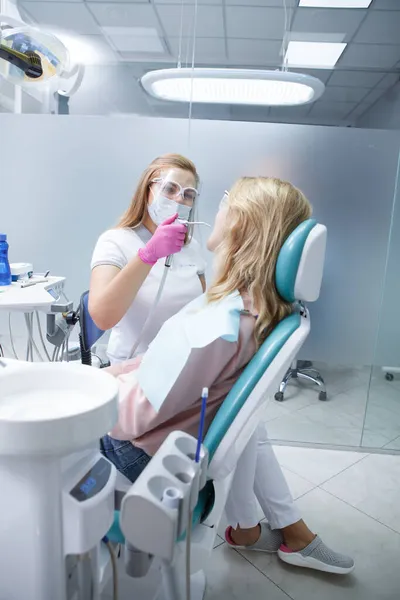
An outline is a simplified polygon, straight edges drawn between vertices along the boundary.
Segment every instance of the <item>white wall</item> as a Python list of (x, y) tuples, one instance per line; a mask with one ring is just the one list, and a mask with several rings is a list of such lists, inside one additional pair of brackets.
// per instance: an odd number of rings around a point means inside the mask
[(400, 82), (399, 82), (385, 94), (382, 98), (357, 120), (356, 127), (378, 129), (400, 129)]
[[(369, 364), (372, 360), (377, 331), (400, 140), (400, 135), (390, 132), (278, 124), (205, 121), (192, 121), (190, 148), (188, 140), (189, 124), (184, 120), (131, 117), (69, 117), (42, 115), (0, 115), (0, 132), (8, 144), (0, 144), (1, 229), (9, 235), (11, 261), (32, 261), (36, 270), (51, 269), (52, 273), (66, 275), (68, 282), (67, 292), (75, 302), (89, 284), (91, 254), (98, 235), (115, 223), (130, 201), (137, 180), (143, 168), (158, 154), (177, 151), (188, 154), (196, 163), (204, 183), (200, 203), (200, 217), (212, 223), (223, 192), (241, 175), (273, 175), (288, 179), (303, 189), (314, 205), (316, 217), (328, 226), (329, 236), (325, 277), (320, 301), (312, 307), (313, 329), (306, 351), (309, 358), (349, 364)], [(400, 336), (400, 322), (397, 318), (393, 325), (389, 342), (395, 354)], [(5, 331), (5, 323), (0, 319), (0, 332)]]

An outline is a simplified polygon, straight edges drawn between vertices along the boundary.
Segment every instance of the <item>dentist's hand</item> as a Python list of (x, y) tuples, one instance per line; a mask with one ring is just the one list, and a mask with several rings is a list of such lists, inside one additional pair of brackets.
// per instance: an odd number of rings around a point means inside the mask
[(154, 265), (158, 259), (163, 258), (180, 251), (183, 247), (187, 230), (185, 225), (176, 221), (178, 214), (176, 214), (166, 220), (158, 227), (154, 234), (145, 247), (139, 249), (138, 254), (141, 260), (147, 264)]

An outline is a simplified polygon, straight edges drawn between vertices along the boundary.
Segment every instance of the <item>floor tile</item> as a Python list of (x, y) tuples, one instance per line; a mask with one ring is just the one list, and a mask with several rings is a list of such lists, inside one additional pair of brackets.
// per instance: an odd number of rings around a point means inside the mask
[(400, 450), (400, 435), (399, 437), (393, 440), (392, 440), (384, 446), (387, 450), (388, 449)]
[(301, 448), (281, 446), (274, 445), (274, 450), (280, 465), (316, 485), (320, 485), (354, 464), (365, 458), (365, 455), (357, 452), (347, 452), (336, 450), (317, 450), (309, 448)]
[[(356, 569), (352, 574), (345, 576), (330, 575), (293, 567), (284, 564), (274, 555), (246, 552), (241, 552), (246, 557), (294, 600), (398, 600), (400, 585), (399, 559), (400, 553), (400, 535), (350, 506), (320, 489), (315, 489), (296, 502), (306, 522), (321, 535), (326, 544), (337, 550), (354, 557), (356, 561)], [(252, 597), (243, 595), (243, 599)]]
[(207, 586), (205, 600), (288, 600), (287, 594), (283, 592), (236, 551), (224, 544), (216, 549), (213, 553), (210, 563), (206, 571), (207, 581)]
[(309, 406), (300, 410), (297, 415), (308, 418), (314, 422), (330, 428), (359, 428), (363, 421), (366, 403), (366, 395), (364, 401), (360, 402), (358, 398), (353, 396), (349, 393), (342, 393), (332, 397), (326, 402), (320, 402), (316, 405)]
[(348, 503), (400, 533), (400, 456), (393, 456), (372, 454), (332, 479), (321, 487), (325, 490)]
[(362, 418), (357, 428), (330, 427), (322, 424), (318, 424), (310, 419), (301, 415), (301, 411), (297, 411), (287, 415), (268, 422), (268, 431), (270, 439), (272, 440), (319, 444), (360, 447), (362, 429)]
[(314, 489), (315, 485), (311, 482), (307, 480), (295, 473), (284, 467), (282, 467), (282, 471), (288, 484), (290, 491), (294, 500)]

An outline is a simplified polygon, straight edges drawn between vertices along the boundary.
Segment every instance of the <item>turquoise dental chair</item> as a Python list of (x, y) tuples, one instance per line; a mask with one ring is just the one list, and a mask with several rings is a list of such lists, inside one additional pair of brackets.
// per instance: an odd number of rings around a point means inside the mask
[[(193, 518), (192, 547), (192, 572), (202, 572), (213, 549), (218, 526), (221, 519), (238, 460), (263, 417), (268, 400), (273, 397), (276, 389), (309, 334), (310, 328), (309, 312), (303, 303), (317, 300), (320, 292), (325, 253), (327, 229), (311, 218), (299, 225), (286, 240), (279, 254), (276, 269), (276, 286), (281, 297), (294, 304), (292, 314), (280, 322), (270, 334), (233, 386), (216, 415), (205, 437), (204, 444), (209, 454), (208, 482), (201, 492)], [(124, 538), (119, 526), (119, 512), (116, 510), (114, 523), (108, 535), (110, 540), (117, 543), (124, 543)]]

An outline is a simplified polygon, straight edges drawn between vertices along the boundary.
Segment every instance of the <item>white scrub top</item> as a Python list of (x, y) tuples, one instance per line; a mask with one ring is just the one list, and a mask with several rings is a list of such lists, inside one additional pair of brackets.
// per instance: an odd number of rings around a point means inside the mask
[[(146, 351), (149, 344), (157, 334), (164, 322), (174, 315), (185, 305), (203, 293), (199, 275), (205, 272), (206, 262), (202, 256), (200, 246), (196, 240), (192, 239), (191, 243), (183, 247), (181, 251), (174, 255), (161, 298), (152, 318), (152, 322), (148, 324), (136, 353), (142, 353)], [(114, 364), (126, 360), (141, 331), (156, 296), (164, 270), (165, 257), (154, 265), (124, 317), (111, 331), (107, 352), (110, 362)], [(101, 265), (112, 265), (122, 269), (137, 253), (151, 237), (151, 233), (143, 226), (134, 229), (124, 228), (108, 230), (100, 236), (93, 253), (91, 268)]]

